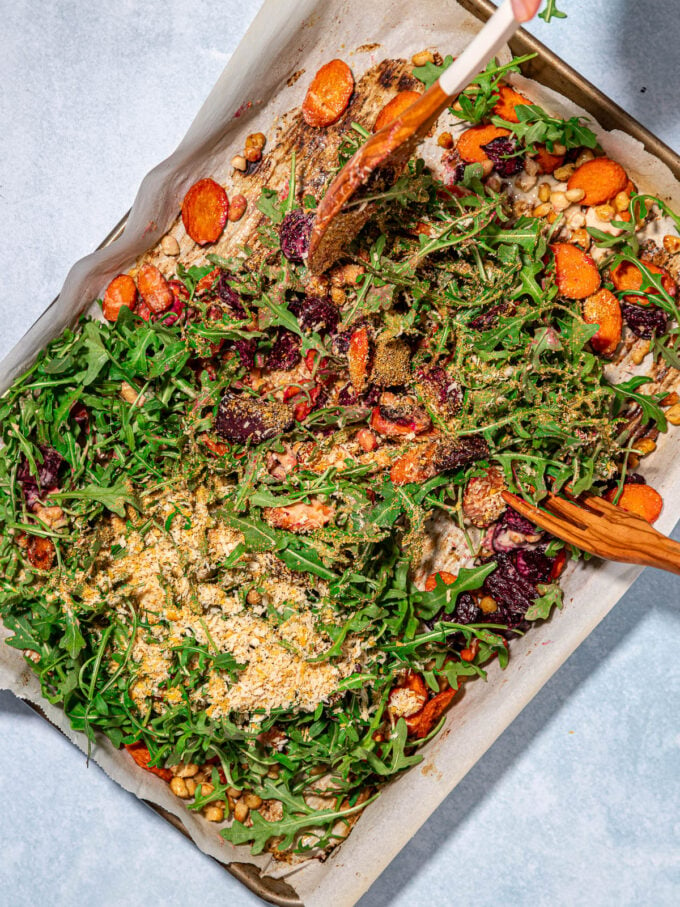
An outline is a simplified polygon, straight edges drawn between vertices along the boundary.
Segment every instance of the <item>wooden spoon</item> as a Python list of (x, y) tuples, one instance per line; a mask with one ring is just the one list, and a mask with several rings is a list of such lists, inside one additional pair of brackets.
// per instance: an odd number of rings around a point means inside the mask
[(419, 144), (442, 112), (468, 83), (506, 43), (521, 24), (514, 7), (531, 7), (519, 13), (525, 22), (539, 4), (505, 1), (457, 59), (422, 96), (394, 120), (370, 137), (338, 173), (319, 205), (311, 234), (307, 266), (312, 273), (322, 273), (339, 257), (347, 243), (358, 233), (371, 215), (367, 205), (359, 205), (347, 211), (342, 210), (355, 193), (371, 178), (371, 188), (380, 191), (395, 181)]

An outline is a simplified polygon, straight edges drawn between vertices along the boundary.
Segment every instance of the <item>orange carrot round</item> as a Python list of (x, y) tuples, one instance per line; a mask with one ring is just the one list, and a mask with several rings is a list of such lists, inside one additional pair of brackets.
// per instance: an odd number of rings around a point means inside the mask
[(552, 174), (556, 169), (564, 164), (565, 155), (558, 155), (549, 151), (545, 145), (536, 145), (537, 153), (535, 159), (539, 167), (540, 172), (544, 174)]
[(153, 313), (158, 314), (164, 312), (173, 305), (175, 297), (170, 286), (157, 267), (147, 264), (142, 266), (137, 276), (138, 289), (143, 301)]
[(390, 469), (390, 479), (395, 486), (399, 486), (412, 483), (421, 484), (431, 477), (434, 473), (431, 461), (435, 448), (434, 444), (430, 444), (422, 448), (414, 448), (397, 458)]
[(621, 165), (605, 157), (601, 157), (587, 161), (577, 168), (568, 181), (568, 190), (581, 189), (586, 193), (580, 204), (586, 206), (593, 206), (602, 204), (608, 201), (625, 189), (628, 182), (627, 174)]
[(427, 579), (425, 585), (425, 591), (431, 591), (435, 590), (437, 583), (437, 576), (448, 586), (456, 581), (457, 577), (458, 576), (446, 571), (440, 571), (435, 573), (430, 574)]
[(480, 163), (488, 159), (487, 155), (482, 146), (483, 146), (498, 138), (510, 135), (509, 130), (492, 125), (481, 125), (472, 127), (464, 131), (460, 136), (457, 143), (457, 150), (462, 160), (468, 163)]
[(493, 113), (498, 116), (509, 122), (518, 123), (519, 119), (514, 107), (532, 104), (526, 97), (509, 86), (504, 84), (499, 88), (499, 98), (493, 109)]
[(137, 742), (132, 744), (126, 744), (125, 747), (130, 755), (139, 767), (145, 770), (155, 774), (163, 779), (164, 781), (169, 782), (173, 777), (172, 772), (168, 769), (148, 765), (151, 758), (148, 748), (142, 742)]
[(377, 116), (373, 130), (374, 132), (378, 132), (387, 125), (392, 122), (417, 100), (421, 97), (420, 93), (412, 90), (401, 91), (385, 105)]
[(370, 339), (368, 330), (364, 325), (353, 332), (350, 339), (348, 351), (348, 370), (350, 379), (353, 387), (356, 392), (360, 392), (363, 388), (367, 378), (370, 351)]
[(119, 274), (110, 282), (104, 295), (102, 309), (104, 317), (114, 323), (117, 319), (123, 305), (134, 312), (138, 297), (137, 288), (133, 279), (128, 274)]
[(600, 276), (593, 259), (577, 246), (567, 243), (558, 243), (551, 246), (555, 258), (556, 280), (559, 291), (562, 295), (572, 299), (584, 299), (595, 293), (600, 286)]
[[(663, 508), (663, 500), (660, 494), (651, 486), (644, 484), (631, 484), (625, 484), (616, 505), (626, 511), (641, 517), (651, 524), (657, 520)], [(614, 488), (605, 493), (604, 498), (613, 503), (618, 489)]]
[(227, 221), (229, 209), (229, 203), (227, 195), (223, 187), (210, 178), (205, 178), (200, 180), (189, 189), (184, 198), (181, 211), (183, 223), (187, 233), (193, 241), (200, 245), (208, 244), (216, 241), (221, 234)]
[(354, 79), (350, 68), (345, 62), (339, 59), (334, 59), (320, 68), (312, 80), (302, 104), (302, 114), (305, 121), (310, 127), (324, 127), (329, 126), (336, 122), (346, 110), (354, 90)]
[(457, 693), (458, 689), (451, 688), (436, 695), (415, 715), (406, 718), (409, 737), (420, 739), (426, 736), (437, 723)]
[(36, 569), (47, 570), (52, 567), (56, 554), (56, 549), (54, 544), (51, 539), (44, 537), (31, 535), (28, 537), (27, 550), (27, 556), (29, 561)]
[(585, 300), (583, 306), (583, 317), (587, 324), (599, 324), (599, 330), (590, 340), (591, 347), (603, 356), (608, 357), (613, 355), (621, 339), (622, 327), (622, 317), (620, 303), (614, 294), (606, 288), (602, 288)]
[[(643, 285), (643, 274), (639, 267), (629, 261), (623, 261), (612, 270), (611, 275), (615, 288), (619, 291), (640, 290)], [(642, 265), (653, 274), (660, 275), (663, 287), (669, 295), (676, 296), (677, 288), (675, 282), (667, 270), (650, 262), (642, 261)], [(649, 305), (649, 300), (644, 296), (627, 293), (625, 298), (627, 302), (640, 305)], [(647, 292), (651, 295), (658, 295), (659, 291), (652, 286)]]

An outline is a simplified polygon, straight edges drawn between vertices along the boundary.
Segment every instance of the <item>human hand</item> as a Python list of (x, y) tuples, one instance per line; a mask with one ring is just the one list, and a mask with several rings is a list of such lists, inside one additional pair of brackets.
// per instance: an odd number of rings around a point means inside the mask
[(521, 22), (526, 22), (533, 18), (537, 12), (541, 4), (541, 0), (512, 0), (512, 8), (516, 19)]

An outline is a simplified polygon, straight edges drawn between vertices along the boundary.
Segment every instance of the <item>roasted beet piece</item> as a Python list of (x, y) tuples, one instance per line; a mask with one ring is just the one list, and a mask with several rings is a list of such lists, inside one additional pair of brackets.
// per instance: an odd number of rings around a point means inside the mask
[(516, 552), (514, 561), (519, 574), (525, 579), (534, 584), (548, 582), (550, 577), (553, 559), (549, 558), (545, 555), (544, 551), (540, 549), (521, 549)]
[(489, 450), (487, 442), (480, 436), (471, 435), (451, 442), (443, 442), (438, 445), (434, 455), (434, 466), (437, 473), (454, 470), (488, 456)]
[(463, 390), (461, 386), (446, 370), (439, 366), (435, 366), (427, 370), (420, 370), (417, 375), (417, 380), (422, 394), (426, 401), (438, 408), (445, 409), (449, 415), (454, 415), (460, 411), (463, 401)]
[(17, 479), (23, 490), (28, 508), (32, 508), (38, 500), (59, 487), (59, 475), (65, 461), (55, 449), (45, 445), (40, 445), (39, 449), (42, 456), (42, 463), (36, 457), (37, 475), (31, 473), (28, 461), (24, 458), (17, 472)]
[(229, 282), (230, 277), (226, 274), (222, 274), (219, 279), (217, 286), (217, 294), (219, 298), (236, 318), (243, 320), (248, 319), (248, 314), (237, 292), (231, 286)]
[(512, 508), (508, 507), (494, 530), (492, 538), (492, 548), (499, 553), (505, 553), (534, 545), (544, 537), (542, 531)]
[(313, 331), (324, 332), (331, 334), (336, 331), (339, 319), (339, 311), (330, 298), (324, 298), (313, 296), (307, 296), (302, 299), (296, 299), (289, 303), (288, 309), (295, 315), (303, 329)]
[[(448, 621), (462, 624), (466, 624), (478, 622), (484, 618), (484, 614), (477, 605), (472, 595), (468, 592), (464, 592), (459, 595), (454, 610), (446, 613), (443, 609), (431, 619), (424, 621), (425, 626), (430, 630), (434, 629), (435, 624), (439, 621)], [(462, 634), (455, 630), (446, 636), (448, 641), (463, 639)]]
[(444, 182), (448, 185), (459, 182), (463, 179), (465, 169), (465, 165), (460, 156), (455, 148), (444, 152), (441, 159), (444, 170)]
[(506, 623), (510, 626), (516, 626), (523, 617), (529, 607), (537, 597), (537, 592), (533, 584), (523, 577), (513, 564), (509, 555), (499, 553), (496, 557), (497, 567), (484, 581), (483, 589), (486, 594), (494, 598), (499, 606), (499, 610), (490, 616), (495, 621)]
[(253, 369), (255, 362), (255, 356), (257, 349), (257, 342), (253, 339), (248, 339), (240, 338), (233, 341), (233, 349), (238, 353), (241, 367), (248, 369)]
[(272, 370), (290, 370), (296, 366), (300, 360), (301, 356), (300, 352), (301, 342), (300, 338), (291, 331), (279, 327), (276, 338), (266, 360), (266, 367)]
[(216, 433), (224, 440), (244, 444), (249, 440), (255, 445), (278, 436), (291, 428), (294, 424), (294, 419), (290, 408), (278, 402), (259, 399), (248, 395), (238, 396), (228, 393), (221, 400), (215, 424)]
[(642, 307), (622, 302), (621, 307), (624, 320), (633, 333), (640, 338), (647, 339), (664, 334), (667, 328), (668, 316), (662, 309), (652, 305)]
[(491, 329), (496, 323), (499, 317), (508, 311), (509, 307), (507, 303), (502, 303), (491, 307), (486, 311), (480, 314), (470, 321), (470, 327), (476, 330), (483, 331)]
[(362, 394), (357, 394), (354, 390), (351, 384), (347, 383), (339, 392), (338, 397), (338, 403), (343, 406), (359, 406), (372, 407), (377, 403), (381, 395), (381, 389), (374, 385), (369, 385)]
[(518, 149), (516, 143), (508, 137), (501, 136), (482, 146), (488, 157), (493, 163), (496, 171), (500, 176), (509, 177), (523, 169), (523, 156), (520, 155), (514, 156)]
[(302, 262), (307, 255), (313, 221), (313, 214), (298, 209), (285, 215), (280, 227), (280, 245), (284, 256), (291, 262)]

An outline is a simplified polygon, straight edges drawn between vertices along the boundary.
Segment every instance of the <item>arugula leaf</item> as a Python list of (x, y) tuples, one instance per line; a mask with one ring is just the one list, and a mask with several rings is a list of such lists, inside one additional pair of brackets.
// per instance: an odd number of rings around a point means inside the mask
[(546, 0), (546, 5), (543, 11), (538, 13), (538, 18), (543, 19), (547, 24), (554, 18), (559, 19), (567, 18), (567, 14), (557, 9), (557, 0)]
[(78, 490), (55, 493), (50, 497), (56, 502), (72, 500), (90, 500), (101, 504), (109, 510), (121, 517), (126, 517), (125, 505), (129, 505), (139, 510), (139, 505), (130, 485), (126, 480), (121, 478), (108, 488), (91, 483), (82, 486)]
[(537, 144), (544, 144), (552, 152), (555, 142), (563, 145), (568, 149), (583, 147), (596, 148), (598, 144), (597, 136), (585, 124), (581, 118), (575, 117), (565, 120), (551, 116), (537, 104), (517, 105), (515, 111), (519, 122), (514, 123), (497, 116), (491, 117), (494, 124), (510, 130), (527, 149), (534, 149)]
[(539, 584), (537, 588), (540, 595), (526, 611), (525, 618), (530, 621), (548, 618), (553, 607), (563, 608), (563, 593), (559, 586), (555, 583), (551, 584)]
[(463, 592), (480, 588), (486, 577), (496, 569), (496, 563), (493, 561), (486, 564), (471, 568), (461, 568), (454, 583), (446, 585), (439, 574), (436, 578), (436, 588), (430, 592), (415, 592), (412, 597), (415, 603), (418, 615), (422, 620), (430, 619), (442, 610), (448, 613), (453, 612), (459, 595)]
[[(637, 403), (641, 407), (643, 422), (654, 422), (661, 432), (667, 431), (667, 420), (664, 412), (659, 403), (666, 396), (664, 392), (654, 395), (648, 395), (638, 392), (638, 388), (651, 382), (652, 378), (648, 376), (634, 376), (626, 381), (610, 387), (621, 403), (631, 400)], [(618, 414), (620, 407), (616, 407), (614, 414)]]

